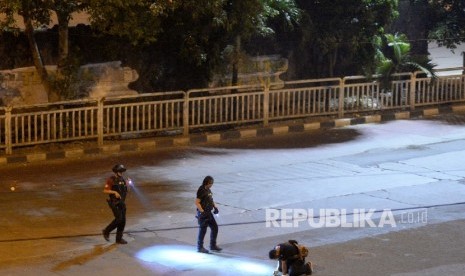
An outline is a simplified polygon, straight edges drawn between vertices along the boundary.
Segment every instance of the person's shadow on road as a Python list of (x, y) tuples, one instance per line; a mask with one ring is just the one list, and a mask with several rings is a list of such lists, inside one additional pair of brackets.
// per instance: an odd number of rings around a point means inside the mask
[(104, 254), (117, 248), (116, 244), (107, 245), (103, 244), (101, 245), (95, 245), (93, 249), (90, 252), (79, 255), (74, 258), (71, 259), (60, 263), (53, 267), (53, 271), (62, 271), (72, 266), (77, 265), (82, 265)]

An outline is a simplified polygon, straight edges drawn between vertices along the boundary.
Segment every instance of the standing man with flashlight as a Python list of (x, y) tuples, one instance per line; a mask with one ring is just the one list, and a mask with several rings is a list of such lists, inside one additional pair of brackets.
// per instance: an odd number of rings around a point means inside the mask
[(125, 201), (128, 191), (129, 191), (128, 186), (131, 180), (123, 176), (123, 172), (127, 169), (121, 164), (116, 164), (112, 169), (114, 175), (110, 177), (106, 180), (105, 186), (103, 192), (110, 195), (107, 201), (113, 213), (114, 217), (113, 221), (104, 229), (102, 231), (103, 236), (106, 241), (110, 241), (110, 232), (117, 228), (116, 237), (116, 244), (127, 244), (127, 241), (122, 238), (124, 229), (126, 224), (126, 206)]
[(203, 181), (202, 185), (198, 189), (195, 204), (197, 208), (197, 216), (199, 227), (198, 237), (197, 244), (197, 251), (201, 253), (209, 253), (209, 251), (203, 247), (204, 239), (207, 231), (207, 227), (210, 227), (211, 232), (210, 235), (210, 250), (216, 251), (220, 251), (223, 249), (217, 246), (218, 226), (214, 217), (213, 214), (218, 214), (219, 211), (214, 202), (211, 190), (210, 190), (213, 185), (214, 179), (210, 176), (206, 176)]

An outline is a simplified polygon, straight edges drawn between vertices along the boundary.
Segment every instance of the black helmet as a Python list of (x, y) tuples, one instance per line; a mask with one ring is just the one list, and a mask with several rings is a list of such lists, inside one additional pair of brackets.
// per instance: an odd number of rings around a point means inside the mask
[(126, 167), (125, 169), (124, 165), (120, 164), (116, 164), (118, 165), (113, 166), (112, 170), (114, 173), (121, 172), (119, 173), (124, 172), (126, 171)]

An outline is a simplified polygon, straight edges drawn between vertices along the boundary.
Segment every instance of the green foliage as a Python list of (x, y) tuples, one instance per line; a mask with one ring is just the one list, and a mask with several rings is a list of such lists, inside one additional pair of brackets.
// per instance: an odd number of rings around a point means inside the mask
[(241, 42), (246, 41), (252, 36), (257, 34), (264, 35), (273, 33), (273, 29), (269, 25), (268, 19), (275, 18), (291, 19), (298, 10), (286, 9), (285, 3), (294, 3), (288, 0), (247, 0), (243, 1), (221, 0), (193, 0), (189, 1), (173, 1), (173, 5), (156, 15), (158, 32), (153, 36), (153, 40), (146, 45), (156, 56), (145, 62), (156, 62), (160, 66), (154, 66), (153, 83), (160, 84), (165, 81), (164, 88), (172, 88), (171, 83), (179, 88), (203, 87), (207, 84), (213, 71), (217, 72), (225, 69), (222, 65), (229, 66), (242, 58), (241, 45), (235, 45), (238, 37)]
[[(56, 77), (56, 83), (66, 82), (68, 77), (63, 74), (67, 71), (61, 69), (67, 67), (68, 54), (67, 43), (68, 39), (67, 35), (68, 23), (72, 13), (86, 8), (86, 3), (78, 0), (9, 0), (0, 2), (0, 12), (6, 15), (5, 20), (1, 22), (2, 30), (7, 31), (14, 29), (17, 31), (18, 22), (14, 21), (14, 16), (18, 15), (22, 16), (25, 27), (25, 32), (30, 46), (30, 50), (34, 65), (42, 80), (50, 101), (60, 100), (60, 90), (55, 89), (61, 85), (55, 85), (51, 82), (42, 60), (41, 53), (37, 44), (34, 33), (34, 29), (43, 25), (49, 25), (51, 21), (51, 15), (54, 11), (58, 17), (59, 29), (59, 51), (60, 55), (58, 63), (58, 69), (59, 73)], [(63, 80), (59, 79), (63, 76)]]
[(0, 2), (0, 13), (5, 14), (5, 19), (0, 22), (0, 26), (1, 26), (3, 30), (17, 29), (18, 25), (13, 16), (17, 14), (24, 17), (29, 18), (33, 21), (35, 26), (46, 25), (50, 23), (50, 1), (30, 0), (4, 0)]
[[(12, 30), (17, 27), (12, 17), (15, 13), (29, 17), (36, 26), (48, 24), (53, 11), (69, 19), (72, 12), (84, 10), (90, 14), (93, 30), (82, 34), (79, 43), (74, 37), (69, 40), (75, 46), (73, 54), (79, 55), (79, 61), (90, 62), (102, 62), (118, 58), (124, 63), (133, 62), (144, 80), (144, 90), (155, 89), (175, 89), (205, 86), (214, 70), (222, 73), (220, 65), (235, 66), (244, 58), (245, 49), (254, 49), (254, 54), (260, 54), (269, 41), (275, 46), (281, 43), (280, 53), (293, 53), (296, 75), (291, 77), (299, 78), (337, 76), (362, 73), (363, 68), (388, 75), (399, 70), (418, 70), (429, 69), (429, 63), (410, 55), (410, 44), (395, 35), (384, 36), (384, 30), (397, 15), (397, 0), (174, 0), (0, 0), (0, 11), (6, 15), (1, 24), (2, 30)], [(449, 0), (417, 0), (431, 8), (428, 14), (431, 18), (431, 38), (439, 39), (442, 44), (452, 47), (456, 43), (465, 39), (465, 1)], [(54, 86), (64, 91), (68, 90), (66, 82), (73, 78), (71, 68), (79, 65), (73, 62), (63, 66), (64, 83)], [(265, 46), (243, 47), (258, 40)], [(372, 43), (374, 37), (378, 40), (377, 44)], [(12, 60), (13, 64), (22, 64)]]
[(456, 45), (461, 42), (465, 42), (465, 1), (461, 0), (431, 0), (427, 3), (429, 6), (429, 17), (431, 24), (428, 39), (436, 40), (439, 46), (445, 46), (452, 49), (456, 48)]
[(303, 63), (304, 68), (299, 69), (302, 73), (301, 78), (334, 76), (350, 73), (357, 73), (372, 60), (373, 50), (371, 43), (372, 37), (383, 33), (385, 28), (397, 15), (397, 0), (356, 0), (352, 1), (342, 0), (297, 0), (298, 6), (304, 11), (301, 32), (301, 45), (299, 49), (299, 62)]
[(283, 23), (287, 24), (292, 27), (293, 22), (297, 22), (300, 16), (300, 11), (297, 7), (295, 1), (291, 0), (242, 0), (244, 1), (227, 0), (225, 3), (224, 10), (226, 14), (225, 22), (226, 30), (230, 33), (232, 37), (239, 35), (244, 39), (248, 39), (255, 33), (265, 36), (275, 33), (269, 24), (269, 20), (278, 17), (284, 18)]
[(162, 30), (160, 25), (161, 19), (166, 17), (168, 13), (180, 5), (184, 1), (170, 0), (161, 0), (157, 1), (143, 0), (133, 0), (129, 1), (115, 0), (88, 0), (89, 4), (88, 11), (91, 17), (91, 25), (102, 33), (128, 38), (133, 44), (148, 43), (156, 41), (158, 35)]
[(379, 75), (380, 85), (382, 89), (389, 90), (391, 82), (393, 78), (393, 74), (397, 73), (421, 71), (433, 79), (437, 78), (434, 69), (435, 65), (426, 57), (412, 57), (410, 54), (411, 46), (407, 38), (404, 34), (386, 34), (380, 37), (375, 37), (374, 42), (376, 50), (375, 58), (376, 68), (376, 74)]
[(217, 72), (225, 71), (224, 66), (230, 67), (232, 74), (232, 85), (237, 85), (238, 68), (243, 56), (242, 49), (243, 44), (247, 42), (253, 37), (257, 35), (265, 37), (275, 34), (273, 27), (273, 20), (279, 18), (281, 24), (286, 26), (288, 29), (292, 29), (299, 20), (300, 16), (300, 12), (294, 0), (246, 0), (240, 1), (230, 0), (226, 0), (223, 7), (225, 16), (222, 20), (225, 31), (225, 38), (228, 44), (223, 47), (222, 56), (224, 61), (229, 63), (223, 63), (223, 68), (217, 68)]
[(62, 67), (61, 74), (58, 78), (56, 74), (50, 74), (50, 82), (52, 87), (55, 91), (59, 91), (62, 100), (68, 100), (77, 98), (79, 96), (77, 93), (78, 89), (78, 85), (82, 80), (79, 79), (79, 64), (77, 60), (67, 60), (64, 67)]

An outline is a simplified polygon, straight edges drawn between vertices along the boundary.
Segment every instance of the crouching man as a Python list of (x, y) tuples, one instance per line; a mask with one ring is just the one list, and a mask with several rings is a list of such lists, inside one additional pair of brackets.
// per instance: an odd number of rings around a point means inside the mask
[(308, 248), (302, 245), (298, 244), (298, 242), (294, 240), (289, 240), (288, 242), (277, 244), (275, 248), (269, 251), (269, 259), (278, 259), (278, 264), (277, 268), (274, 272), (275, 276), (279, 275), (279, 272), (281, 272), (283, 276), (290, 276), (311, 275), (313, 271), (312, 264), (311, 262), (305, 262), (305, 259), (308, 255)]

